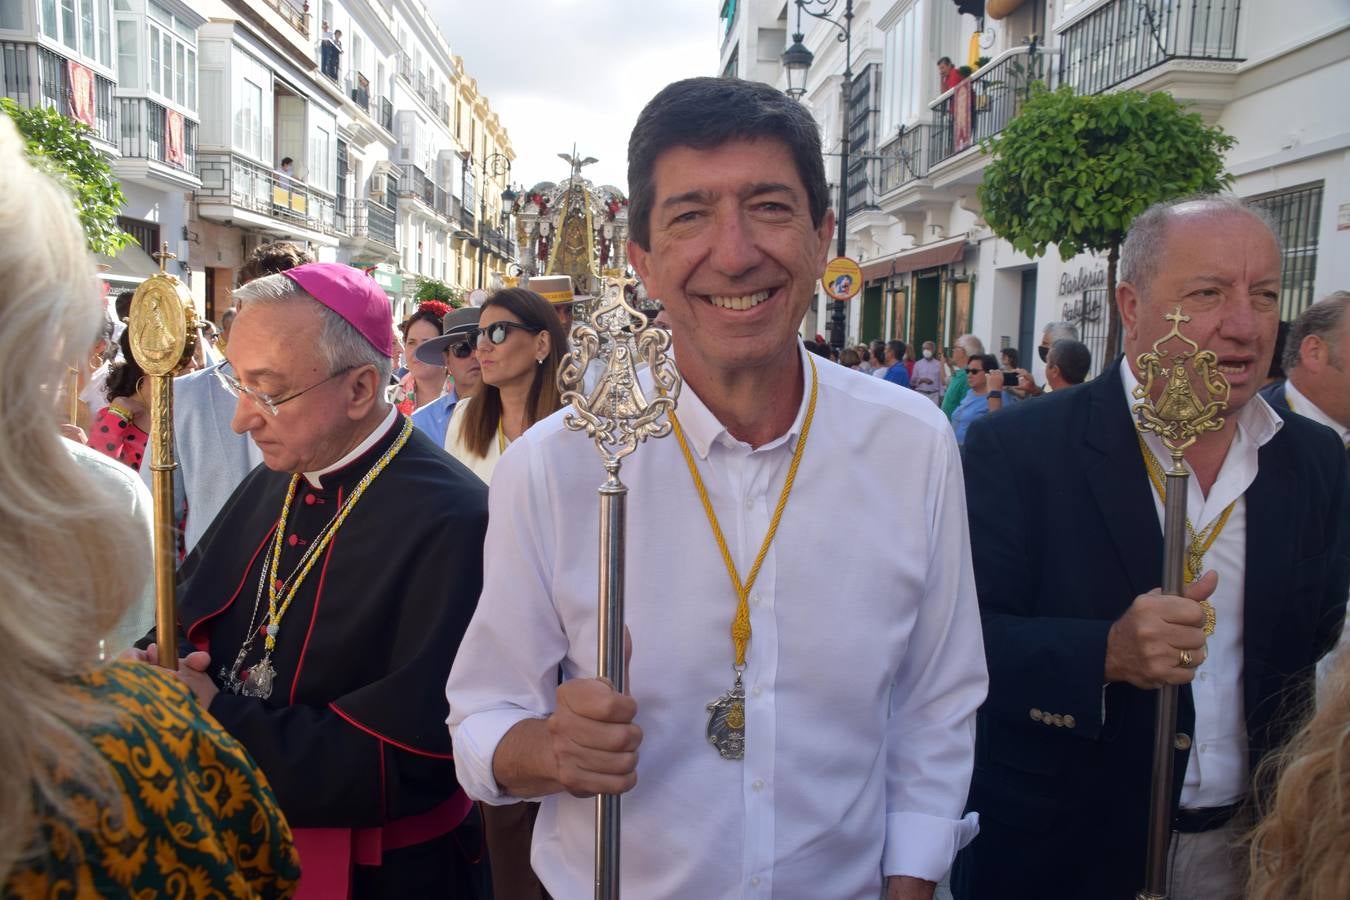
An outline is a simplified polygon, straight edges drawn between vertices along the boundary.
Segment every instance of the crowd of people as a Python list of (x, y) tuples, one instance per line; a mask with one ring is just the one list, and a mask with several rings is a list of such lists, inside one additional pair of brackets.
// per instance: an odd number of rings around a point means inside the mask
[[(426, 302), (396, 327), (385, 294), (367, 274), (282, 242), (259, 248), (241, 272), (219, 358), (175, 379), (173, 520), (179, 533), (178, 646), (157, 646), (152, 628), (144, 383), (116, 317), (105, 313), (70, 200), (28, 162), (8, 121), (0, 132), (0, 342), (10, 426), (0, 440), (9, 489), (0, 501), (0, 550), (12, 583), (0, 621), (0, 750), (0, 882), (8, 895), (586, 898), (594, 890), (594, 794), (623, 794), (622, 889), (633, 897), (930, 898), (946, 877), (959, 900), (1057, 895), (1094, 900), (1134, 897), (1143, 878), (1157, 687), (1180, 686), (1168, 873), (1174, 900), (1323, 900), (1350, 895), (1350, 652), (1335, 655), (1350, 589), (1350, 293), (1324, 298), (1291, 323), (1282, 357), (1286, 379), (1266, 384), (1278, 332), (1279, 244), (1262, 217), (1220, 196), (1161, 203), (1136, 219), (1120, 255), (1124, 353), (1090, 381), (1091, 355), (1065, 322), (1044, 327), (1039, 385), (1013, 350), (994, 355), (972, 334), (945, 348), (891, 341), (833, 350), (797, 336), (835, 232), (818, 131), (808, 112), (771, 86), (701, 77), (668, 85), (644, 109), (630, 137), (630, 259), (671, 332), (683, 385), (666, 436), (627, 457), (625, 689), (595, 676), (599, 461), (589, 438), (566, 427), (556, 373), (570, 343), (571, 284), (536, 278), (464, 309)], [(1161, 592), (1163, 489), (1150, 475), (1170, 455), (1135, 428), (1136, 358), (1171, 328), (1163, 314), (1181, 305), (1187, 335), (1214, 354), (1232, 389), (1224, 423), (1188, 448), (1188, 580), (1180, 595)], [(102, 401), (88, 431), (67, 420), (68, 371), (104, 367)], [(819, 522), (841, 497), (865, 497), (888, 523)]]

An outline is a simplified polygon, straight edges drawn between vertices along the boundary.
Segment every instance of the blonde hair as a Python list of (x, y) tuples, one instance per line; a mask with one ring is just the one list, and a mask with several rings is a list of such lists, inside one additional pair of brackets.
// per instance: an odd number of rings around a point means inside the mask
[(73, 813), (52, 776), (58, 770), (106, 797), (112, 792), (111, 770), (81, 733), (112, 714), (80, 700), (66, 682), (96, 664), (98, 641), (115, 625), (145, 577), (146, 549), (125, 508), (86, 477), (62, 442), (57, 396), (69, 366), (89, 353), (100, 327), (101, 307), (94, 268), (71, 198), (56, 182), (31, 167), (13, 121), (0, 114), (0, 280), (0, 377), (5, 423), (0, 438), (0, 570), (6, 577), (0, 596), (0, 774), (0, 886), (19, 859), (42, 853), (35, 809), (42, 802), (69, 816)]
[(1340, 900), (1350, 896), (1350, 745), (1350, 648), (1342, 648), (1324, 686), (1323, 702), (1285, 748), (1265, 760), (1258, 771), (1257, 784), (1275, 782), (1274, 793), (1261, 804), (1262, 819), (1252, 833), (1249, 853), (1251, 874), (1249, 900)]

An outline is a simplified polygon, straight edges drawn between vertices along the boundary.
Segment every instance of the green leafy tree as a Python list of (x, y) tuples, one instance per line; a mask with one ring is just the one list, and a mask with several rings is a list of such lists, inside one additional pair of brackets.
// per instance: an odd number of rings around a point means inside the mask
[(1053, 92), (1034, 84), (1028, 100), (1002, 133), (983, 144), (994, 157), (984, 174), (979, 193), (984, 217), (994, 232), (1030, 257), (1041, 257), (1052, 243), (1065, 261), (1084, 251), (1107, 252), (1108, 319), (1107, 356), (1113, 358), (1119, 349), (1120, 325), (1114, 302), (1119, 249), (1131, 221), (1151, 204), (1196, 193), (1221, 191), (1233, 178), (1223, 172), (1223, 156), (1236, 140), (1219, 128), (1207, 126), (1198, 114), (1189, 112), (1168, 93), (1128, 91), (1077, 97), (1066, 84)]
[(417, 303), (429, 300), (437, 300), (447, 303), (453, 308), (458, 308), (464, 305), (463, 291), (436, 279), (419, 277), (414, 298)]
[(84, 124), (46, 107), (24, 108), (9, 98), (0, 98), (0, 107), (13, 120), (24, 139), (29, 160), (65, 185), (75, 203), (90, 251), (110, 257), (136, 240), (117, 225), (117, 217), (126, 201), (125, 197), (107, 159), (93, 147), (87, 137), (92, 131)]

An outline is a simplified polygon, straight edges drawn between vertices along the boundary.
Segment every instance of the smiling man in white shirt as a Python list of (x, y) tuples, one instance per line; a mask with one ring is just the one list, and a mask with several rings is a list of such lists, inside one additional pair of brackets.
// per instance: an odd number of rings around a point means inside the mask
[[(593, 895), (594, 804), (583, 796), (623, 791), (623, 888), (639, 897), (927, 898), (977, 828), (974, 815), (962, 816), (971, 770), (974, 712), (985, 695), (986, 678), (972, 578), (958, 453), (946, 420), (929, 400), (840, 367), (815, 363), (796, 338), (834, 233), (817, 128), (808, 112), (768, 85), (708, 77), (671, 84), (644, 109), (630, 141), (631, 257), (650, 294), (663, 300), (685, 386), (679, 398), (677, 436), (649, 443), (627, 461), (627, 621), (633, 642), (628, 696), (595, 679), (597, 498), (602, 473), (588, 438), (564, 428), (560, 413), (532, 428), (503, 456), (491, 493), (484, 593), (447, 685), (457, 773), (471, 795), (492, 804), (542, 798), (531, 861), (545, 888), (560, 900)], [(881, 533), (847, 528), (832, 515), (840, 498), (865, 494), (903, 518), (926, 526)], [(743, 718), (710, 722), (734, 687), (744, 690)], [(898, 473), (884, 448), (904, 440), (910, 464)], [(736, 618), (749, 622), (748, 641), (732, 637)]]

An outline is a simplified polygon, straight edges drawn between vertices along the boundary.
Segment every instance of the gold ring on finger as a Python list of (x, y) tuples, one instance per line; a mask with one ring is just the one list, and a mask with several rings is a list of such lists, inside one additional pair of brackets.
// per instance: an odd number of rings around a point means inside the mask
[(1209, 600), (1203, 600), (1199, 602), (1204, 614), (1203, 632), (1206, 637), (1212, 636), (1215, 631), (1217, 619), (1216, 612), (1213, 606)]
[(1179, 666), (1187, 669), (1192, 668), (1193, 662), (1193, 657), (1191, 651), (1187, 649), (1180, 649)]

